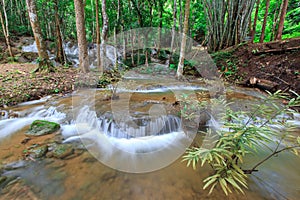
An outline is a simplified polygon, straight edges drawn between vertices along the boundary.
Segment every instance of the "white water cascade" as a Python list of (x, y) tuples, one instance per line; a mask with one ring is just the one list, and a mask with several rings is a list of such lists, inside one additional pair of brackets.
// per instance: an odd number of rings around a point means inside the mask
[(76, 120), (70, 125), (64, 126), (62, 133), (65, 138), (65, 142), (71, 142), (75, 140), (81, 140), (87, 149), (100, 161), (110, 167), (123, 171), (136, 173), (147, 172), (162, 168), (171, 163), (184, 153), (186, 148), (192, 143), (193, 138), (188, 136), (181, 128), (181, 123), (179, 118), (174, 116), (161, 116), (154, 119), (152, 118), (142, 117), (138, 119), (134, 119), (135, 125), (125, 121), (121, 123), (117, 123), (112, 119), (105, 115), (101, 117), (97, 117), (96, 112), (91, 110), (88, 106), (84, 106), (80, 110)]
[[(79, 61), (79, 51), (77, 43), (73, 45), (71, 42), (63, 43), (63, 47), (68, 61), (72, 62), (75, 67), (78, 67)], [(88, 50), (89, 58), (90, 64), (91, 62), (90, 68), (96, 68), (97, 56), (97, 45), (95, 44), (90, 44)], [(113, 65), (117, 59), (121, 57), (121, 53), (117, 51), (118, 58), (116, 58), (115, 57), (114, 50), (115, 52), (115, 47), (110, 45), (106, 45), (106, 56), (110, 62), (109, 65)], [(30, 45), (22, 47), (22, 51), (27, 52), (33, 52), (37, 53), (38, 51), (35, 40), (34, 43)], [(48, 54), (51, 59), (54, 62), (55, 55), (51, 54), (48, 50)]]

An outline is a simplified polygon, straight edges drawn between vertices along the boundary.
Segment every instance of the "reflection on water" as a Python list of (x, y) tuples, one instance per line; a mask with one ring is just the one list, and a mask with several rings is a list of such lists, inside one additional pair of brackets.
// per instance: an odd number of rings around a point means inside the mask
[[(89, 152), (85, 151), (84, 153), (67, 160), (61, 160), (49, 158), (39, 161), (28, 161), (21, 164), (24, 166), (11, 170), (4, 170), (2, 175), (9, 177), (20, 177), (20, 180), (16, 179), (18, 183), (5, 190), (1, 190), (0, 199), (12, 199), (16, 198), (23, 199), (105, 199), (109, 200), (114, 199), (211, 199), (298, 199), (300, 195), (300, 172), (298, 168), (300, 164), (300, 158), (286, 152), (271, 159), (259, 167), (259, 171), (249, 176), (249, 189), (245, 191), (245, 195), (239, 194), (232, 194), (226, 197), (219, 187), (212, 195), (208, 196), (208, 191), (202, 189), (203, 185), (202, 181), (210, 172), (207, 166), (193, 170), (187, 167), (179, 158), (169, 165), (154, 172), (136, 174), (123, 172), (112, 169), (101, 163)], [(9, 109), (13, 112), (19, 112), (19, 119), (4, 119), (0, 121), (0, 135), (2, 141), (0, 145), (0, 155), (1, 163), (5, 163), (12, 158), (19, 159), (19, 154), (24, 146), (20, 145), (20, 141), (24, 138), (24, 127), (28, 126), (34, 119), (41, 118), (59, 122), (62, 126), (62, 132), (67, 142), (74, 141), (78, 137), (77, 132), (88, 133), (94, 129), (86, 129), (87, 125), (74, 127), (74, 118), (72, 117), (74, 101), (81, 100), (86, 96), (82, 93), (77, 93), (72, 97), (59, 98), (53, 97), (44, 101), (37, 101), (30, 104), (25, 104)], [(175, 101), (174, 90), (182, 92), (184, 86), (172, 87), (172, 93), (164, 88), (155, 87), (146, 89), (154, 89), (146, 94), (142, 88), (130, 96), (129, 113), (138, 125), (146, 124), (149, 120), (144, 113), (151, 110), (151, 105), (157, 105), (159, 100), (164, 106)], [(227, 95), (228, 99), (234, 101), (237, 109), (240, 105), (247, 109), (247, 102), (258, 101), (260, 95), (253, 90), (235, 89)], [(107, 136), (115, 147), (122, 149), (133, 149), (138, 147), (133, 143), (142, 138), (130, 138), (135, 140), (129, 140), (112, 134)], [(163, 136), (164, 145), (179, 145), (167, 136), (173, 136), (169, 133), (156, 136), (151, 140), (141, 144), (138, 151), (148, 149), (147, 145), (152, 142), (151, 148), (161, 148), (159, 142), (159, 136)], [(114, 102), (103, 100), (103, 94), (97, 92), (94, 108), (96, 108), (95, 117), (108, 112)], [(135, 157), (125, 157), (119, 161), (118, 151), (110, 152), (103, 147), (103, 152), (109, 160), (123, 167), (135, 161)], [(247, 158), (251, 163), (257, 162), (268, 155), (268, 151), (259, 152), (259, 156), (252, 155)], [(126, 89), (119, 88), (121, 92), (119, 102), (126, 97)], [(113, 133), (118, 128), (108, 127), (113, 122), (107, 122), (107, 131)], [(158, 109), (152, 112), (162, 112), (168, 117), (168, 111)], [(104, 143), (104, 137), (95, 143)], [(144, 165), (152, 165), (152, 161), (147, 161)], [(179, 134), (174, 130), (168, 130), (173, 134)], [(197, 136), (193, 142), (201, 142)], [(4, 139), (10, 133), (12, 137)], [(27, 194), (26, 198), (20, 194)], [(9, 149), (10, 155), (6, 153)], [(17, 128), (21, 130), (16, 132)], [(125, 124), (130, 127), (129, 123)]]

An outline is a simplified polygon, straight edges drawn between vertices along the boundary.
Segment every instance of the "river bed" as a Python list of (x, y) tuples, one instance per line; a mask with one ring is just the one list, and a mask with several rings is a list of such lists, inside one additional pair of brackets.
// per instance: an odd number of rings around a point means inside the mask
[[(185, 93), (189, 93), (196, 99), (206, 99), (209, 95), (216, 95), (206, 89), (205, 85), (196, 82), (182, 83), (162, 77), (159, 81), (148, 76), (137, 77), (129, 74), (117, 87), (118, 100), (108, 100), (109, 91), (96, 89), (86, 89), (63, 97), (53, 96), (37, 101), (24, 103), (4, 110), (17, 114), (17, 118), (3, 118), (0, 122), (0, 157), (2, 165), (12, 165), (11, 169), (2, 171), (2, 176), (11, 177), (14, 181), (0, 191), (0, 199), (114, 199), (237, 199), (298, 199), (300, 195), (300, 173), (299, 169), (300, 159), (291, 153), (285, 152), (273, 158), (259, 168), (259, 172), (249, 175), (249, 189), (245, 190), (245, 194), (231, 194), (226, 197), (219, 187), (209, 196), (207, 190), (203, 190), (202, 180), (209, 175), (210, 170), (207, 166), (194, 170), (183, 162), (181, 157), (184, 149), (200, 138), (194, 130), (180, 128), (177, 121), (176, 110), (170, 109), (181, 97)], [(78, 143), (79, 148), (75, 152), (75, 156), (63, 160), (51, 158), (23, 161), (22, 151), (31, 145), (61, 138), (65, 142)], [(255, 90), (250, 89), (230, 87), (224, 92), (228, 101), (234, 102), (234, 109), (247, 109), (251, 102), (260, 102), (261, 93)], [(61, 130), (56, 134), (33, 138), (26, 144), (21, 143), (25, 138), (24, 133), (35, 119), (44, 119), (61, 124)], [(160, 132), (155, 129), (161, 124), (159, 120), (161, 116), (166, 116), (169, 123), (174, 125), (162, 126)], [(251, 156), (247, 158), (251, 163), (260, 160), (266, 156), (267, 152), (263, 151), (257, 156)], [(100, 126), (110, 137), (93, 132), (95, 126)], [(115, 121), (121, 120), (115, 126), (109, 119), (111, 113), (117, 117)], [(147, 131), (135, 128), (136, 124), (146, 127)], [(187, 130), (189, 131), (186, 137), (181, 134)], [(122, 132), (131, 133), (124, 136)], [(100, 116), (104, 116), (102, 120), (98, 120)], [(149, 131), (154, 134), (147, 135)]]

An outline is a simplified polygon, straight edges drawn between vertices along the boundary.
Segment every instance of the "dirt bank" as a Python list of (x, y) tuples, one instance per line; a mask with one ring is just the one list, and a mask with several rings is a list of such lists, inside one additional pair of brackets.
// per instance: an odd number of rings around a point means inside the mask
[(260, 84), (256, 82), (252, 85), (249, 83), (249, 79), (254, 78), (266, 82), (266, 85), (269, 85), (273, 91), (280, 89), (287, 92), (290, 90), (296, 91), (299, 95), (300, 93), (300, 38), (289, 39), (289, 40), (257, 44), (244, 44), (237, 47), (227, 49), (221, 52), (215, 53), (213, 56), (222, 74), (222, 77), (229, 82), (256, 87)]

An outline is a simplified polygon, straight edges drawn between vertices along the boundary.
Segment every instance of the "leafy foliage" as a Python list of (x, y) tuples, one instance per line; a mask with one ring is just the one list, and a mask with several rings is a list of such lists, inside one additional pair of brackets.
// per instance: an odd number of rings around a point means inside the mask
[[(248, 111), (234, 111), (228, 106), (223, 116), (221, 128), (214, 132), (211, 128), (205, 133), (206, 139), (203, 144), (211, 143), (211, 145), (203, 145), (200, 147), (194, 147), (187, 149), (187, 153), (183, 156), (183, 160), (187, 162), (187, 166), (191, 165), (194, 169), (199, 162), (201, 166), (208, 163), (215, 172), (204, 180), (205, 184), (203, 188), (205, 189), (210, 187), (210, 194), (218, 184), (226, 195), (234, 191), (243, 193), (243, 189), (247, 187), (247, 175), (257, 171), (258, 167), (270, 158), (283, 151), (289, 150), (297, 155), (300, 145), (300, 139), (293, 134), (297, 127), (290, 121), (296, 112), (290, 108), (300, 106), (300, 96), (295, 94), (296, 98), (291, 98), (279, 91), (264, 98), (263, 103), (253, 105), (254, 110)], [(258, 152), (262, 147), (267, 147), (271, 151), (270, 155), (255, 165), (250, 169), (243, 169), (242, 166), (244, 159), (248, 154)], [(285, 105), (279, 105), (278, 99), (283, 99), (289, 102)], [(276, 145), (275, 149), (270, 149), (269, 144), (275, 141)]]

